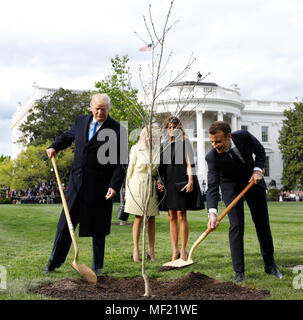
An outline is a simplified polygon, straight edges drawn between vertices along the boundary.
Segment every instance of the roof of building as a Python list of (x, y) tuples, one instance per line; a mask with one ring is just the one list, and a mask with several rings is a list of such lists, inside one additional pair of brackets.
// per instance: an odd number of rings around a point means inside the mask
[(189, 81), (184, 81), (180, 82), (176, 82), (171, 84), (170, 87), (179, 86), (210, 86), (218, 87), (219, 86), (215, 83), (209, 82), (205, 82)]

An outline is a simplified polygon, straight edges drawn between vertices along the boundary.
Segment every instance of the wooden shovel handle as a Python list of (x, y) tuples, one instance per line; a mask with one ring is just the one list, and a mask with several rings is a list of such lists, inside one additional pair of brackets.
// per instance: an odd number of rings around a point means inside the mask
[(245, 194), (255, 183), (255, 182), (253, 179), (242, 191), (233, 201), (229, 204), (219, 216), (217, 219), (220, 222), (225, 216), (237, 203)]
[(52, 163), (55, 173), (60, 193), (67, 223), (72, 240), (74, 246), (75, 252), (74, 262), (77, 264), (78, 253), (78, 249), (75, 236), (73, 225), (71, 220), (69, 211), (68, 207), (64, 193), (62, 186), (60, 177), (58, 171), (56, 163), (55, 158), (53, 155), (51, 158)]
[[(217, 219), (220, 222), (230, 211), (237, 203), (245, 194), (255, 183), (255, 182), (253, 179), (241, 192), (231, 203), (227, 206), (219, 216)], [(211, 230), (208, 233), (211, 231), (212, 231), (215, 229), (207, 228)]]

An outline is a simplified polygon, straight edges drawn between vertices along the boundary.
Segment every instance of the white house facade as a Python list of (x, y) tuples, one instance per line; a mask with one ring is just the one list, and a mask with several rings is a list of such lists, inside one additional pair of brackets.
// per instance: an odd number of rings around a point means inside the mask
[[(281, 182), (283, 163), (278, 144), (279, 131), (281, 128), (284, 120), (283, 111), (291, 107), (292, 102), (272, 101), (250, 100), (241, 99), (240, 90), (236, 85), (231, 88), (225, 88), (213, 83), (194, 81), (185, 81), (176, 83), (168, 87), (163, 93), (157, 103), (157, 112), (175, 114), (179, 116), (192, 143), (197, 167), (197, 172), (201, 187), (205, 188), (207, 180), (207, 165), (205, 161), (205, 155), (212, 148), (208, 136), (208, 129), (213, 121), (220, 120), (226, 121), (231, 124), (232, 131), (242, 129), (247, 130), (255, 136), (264, 146), (266, 153), (266, 167), (265, 178), (267, 185), (274, 180), (277, 188), (282, 187)], [(44, 88), (34, 85), (34, 91), (31, 97), (23, 104), (18, 104), (17, 109), (13, 117), (11, 126), (13, 144), (11, 157), (14, 159), (22, 149), (22, 146), (16, 142), (20, 136), (19, 127), (21, 123), (25, 121), (30, 111), (36, 102), (44, 96), (54, 93), (57, 89)]]

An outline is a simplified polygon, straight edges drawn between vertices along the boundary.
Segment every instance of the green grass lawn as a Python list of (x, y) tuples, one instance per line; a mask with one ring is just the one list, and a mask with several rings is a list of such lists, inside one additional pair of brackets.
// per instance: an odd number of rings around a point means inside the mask
[[(47, 263), (52, 247), (58, 219), (61, 209), (61, 205), (31, 205), (0, 205), (0, 266), (4, 266), (7, 271), (7, 289), (0, 289), (0, 300), (12, 299), (17, 300), (34, 300), (47, 298), (29, 292), (30, 288), (40, 283), (58, 280), (69, 277), (80, 277), (69, 264), (73, 259), (74, 252), (71, 248), (65, 264), (52, 273), (43, 276), (42, 271)], [(293, 266), (303, 265), (302, 237), (303, 233), (303, 203), (289, 203), (269, 203), (271, 225), (275, 248), (275, 260), (284, 276), (282, 281), (264, 273), (264, 268), (254, 227), (249, 212), (246, 206), (245, 235), (245, 248), (246, 282), (242, 285), (271, 291), (271, 300), (303, 300), (303, 273), (293, 273)], [(160, 216), (156, 218), (156, 262), (146, 261), (147, 275), (154, 278), (176, 278), (184, 276), (189, 272), (199, 272), (222, 281), (234, 281), (234, 275), (230, 254), (228, 238), (228, 229), (229, 225), (227, 217), (222, 221), (218, 229), (212, 233), (198, 246), (193, 256), (194, 264), (186, 268), (165, 272), (158, 272), (162, 264), (170, 260), (171, 252), (167, 212), (162, 212)], [(141, 263), (134, 264), (131, 260), (130, 254), (132, 249), (132, 225), (112, 225), (111, 235), (107, 236), (105, 262), (103, 273), (115, 277), (141, 277)], [(188, 213), (190, 232), (187, 251), (206, 228), (207, 216), (204, 209), (203, 213), (194, 211)], [(91, 244), (91, 238), (77, 238), (80, 250), (79, 255), (79, 262), (91, 266), (92, 253)], [(294, 289), (293, 284), (295, 276), (299, 285), (301, 289)], [(115, 218), (113, 213), (113, 222), (119, 221)], [(133, 223), (132, 215), (128, 222)], [(119, 205), (115, 204), (114, 213)]]

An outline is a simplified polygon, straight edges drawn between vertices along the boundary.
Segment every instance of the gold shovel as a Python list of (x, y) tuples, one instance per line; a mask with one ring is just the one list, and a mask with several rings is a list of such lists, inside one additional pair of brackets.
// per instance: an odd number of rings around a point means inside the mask
[(61, 181), (58, 172), (56, 164), (55, 157), (52, 157), (51, 159), (54, 169), (57, 181), (59, 188), (66, 219), (74, 247), (75, 254), (74, 256), (74, 260), (71, 265), (84, 279), (91, 283), (97, 284), (97, 277), (94, 271), (84, 264), (80, 264), (80, 266), (77, 262), (78, 256), (79, 251), (77, 246), (76, 239), (73, 226), (67, 204), (66, 200), (62, 187)]
[[(182, 259), (181, 258), (176, 260), (165, 263), (162, 267), (165, 267), (160, 271), (171, 270), (177, 268), (187, 267), (188, 266), (194, 263), (192, 259), (193, 253), (194, 251), (201, 242), (206, 238), (208, 234), (214, 230), (215, 229), (208, 228), (195, 242), (191, 248), (188, 257), (187, 261), (186, 261)], [(237, 203), (251, 187), (256, 183), (253, 179), (240, 194), (230, 203), (220, 215), (217, 219), (220, 222), (225, 216)]]

